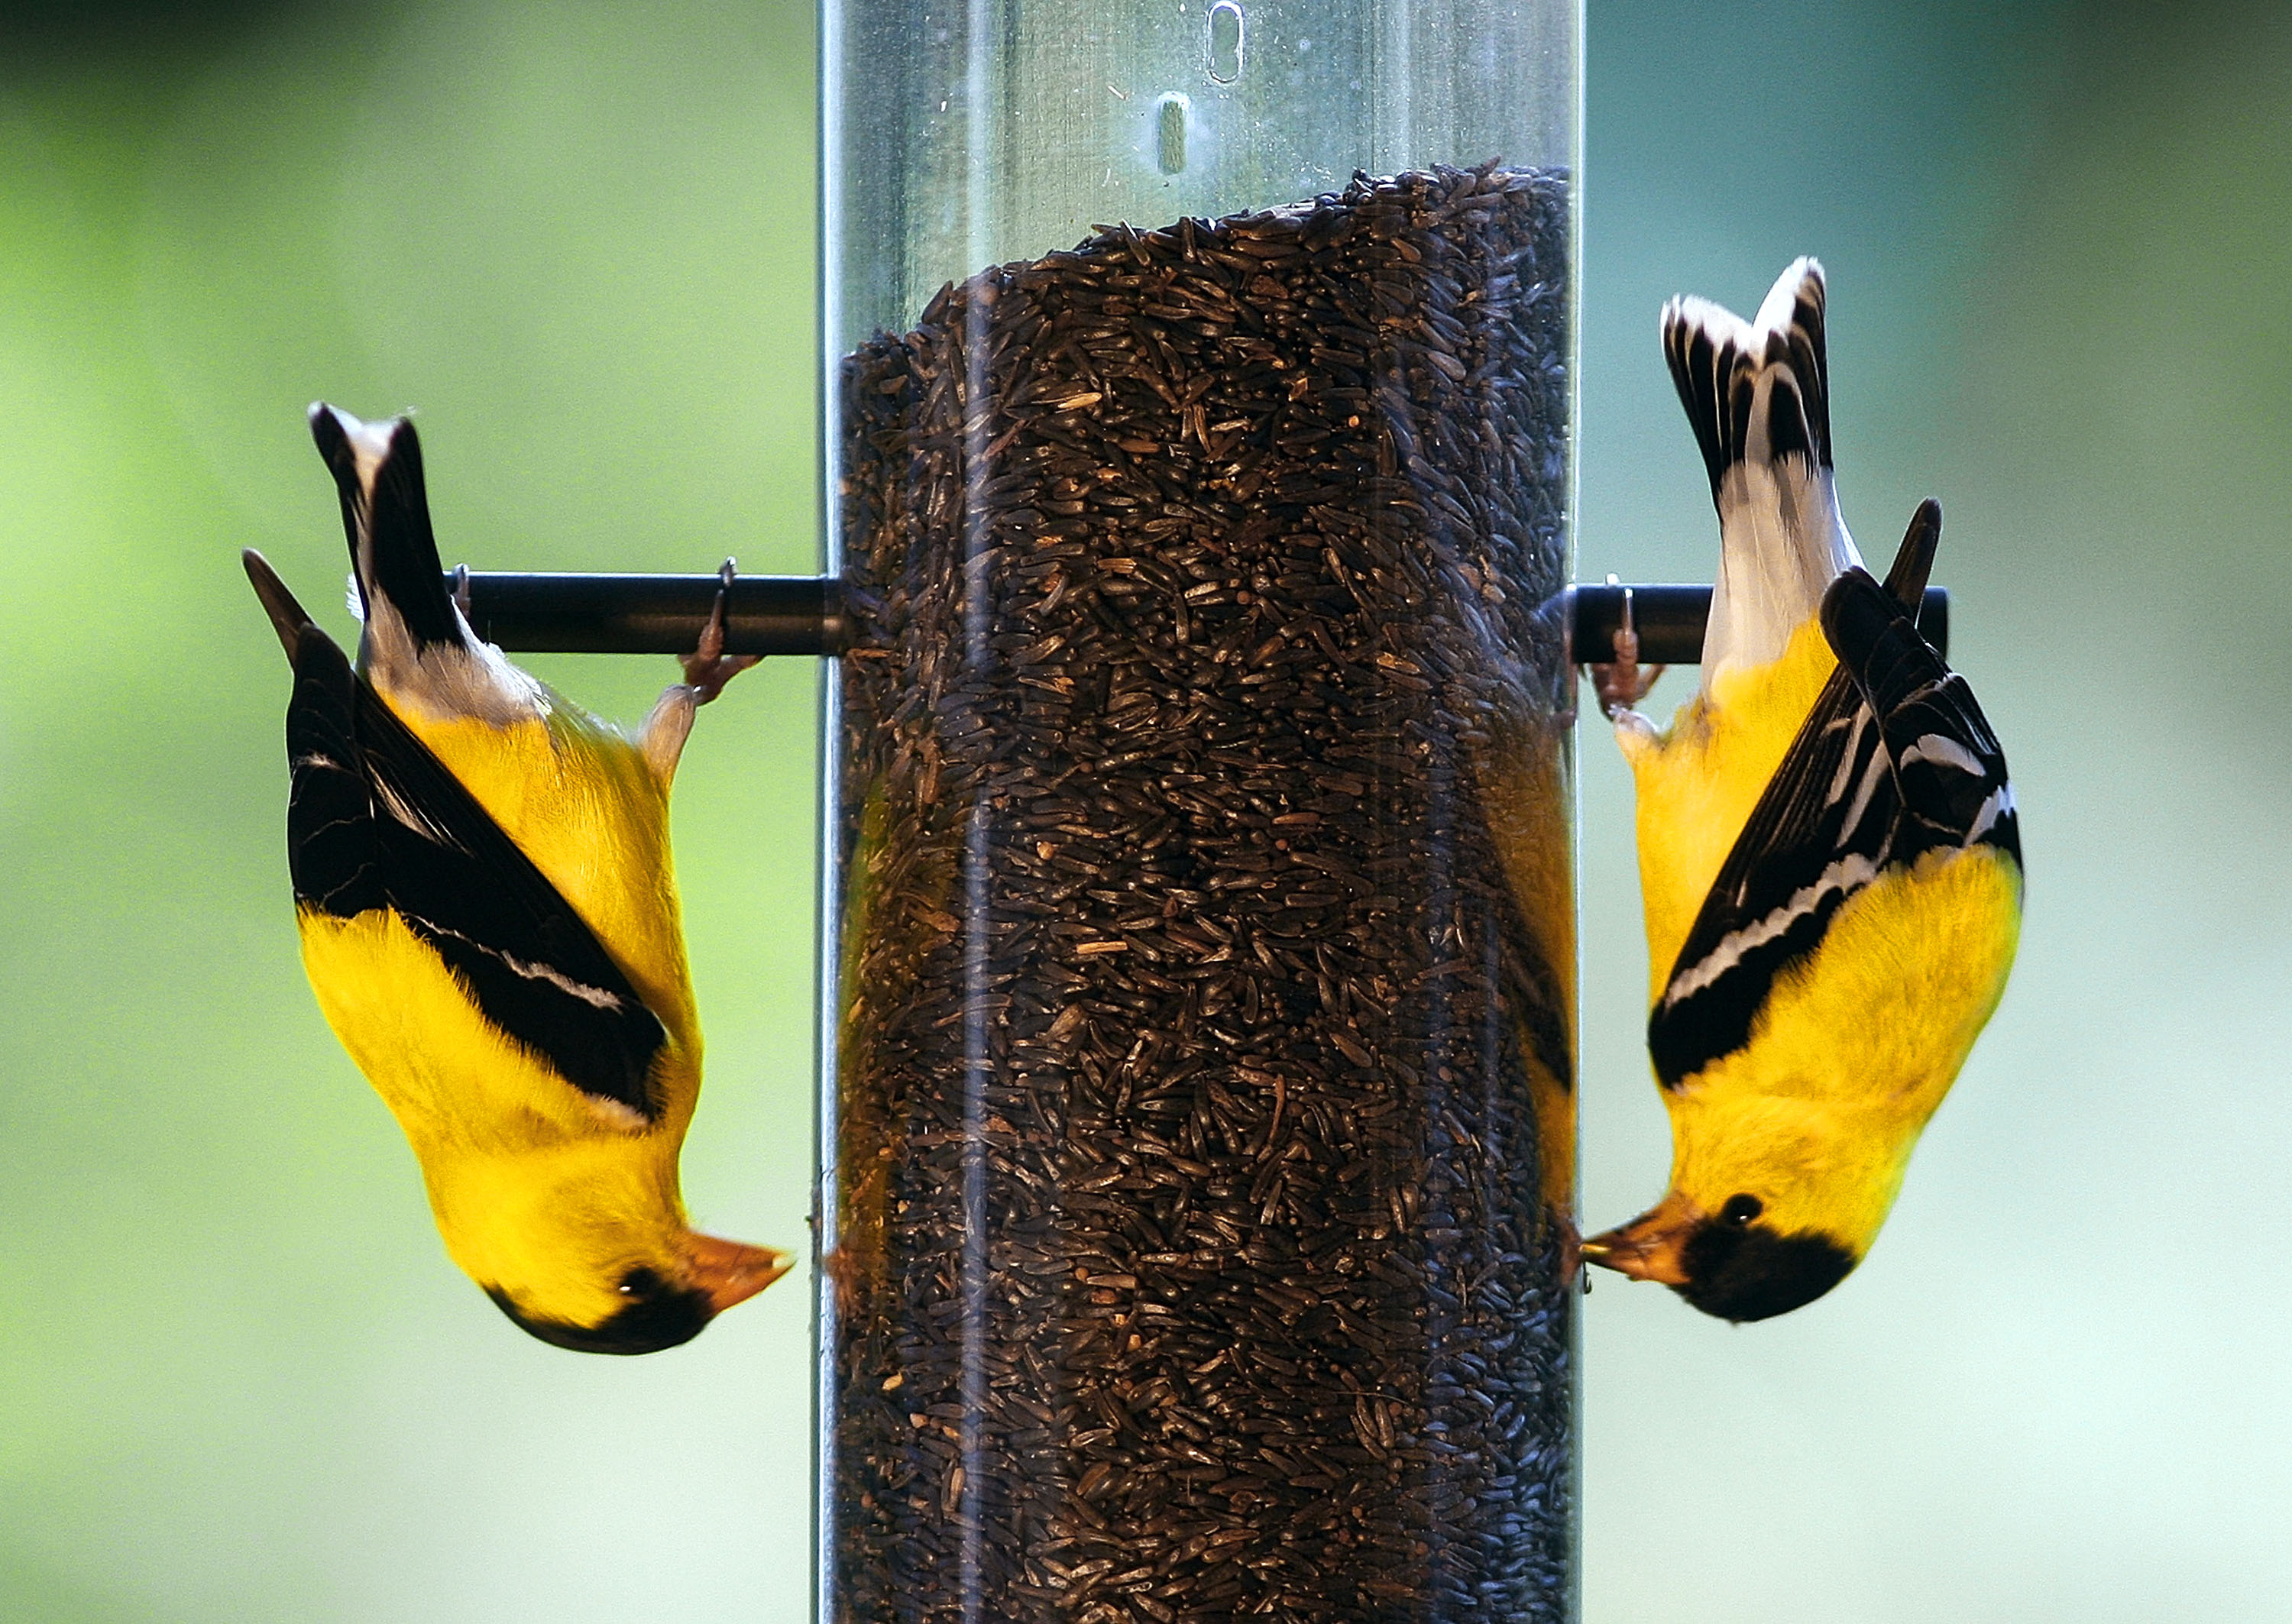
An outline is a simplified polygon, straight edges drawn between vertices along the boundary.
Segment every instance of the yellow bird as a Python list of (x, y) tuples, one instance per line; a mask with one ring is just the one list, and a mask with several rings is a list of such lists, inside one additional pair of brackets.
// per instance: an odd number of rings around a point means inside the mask
[(1918, 633), (1915, 617), (1941, 525), (1938, 503), (1920, 507), (1884, 587), (1863, 570), (1838, 511), (1832, 469), (1820, 265), (1804, 258), (1785, 271), (1750, 324), (1701, 299), (1674, 299), (1663, 312), (1665, 351), (1706, 459), (1722, 529), (1722, 555), (1696, 693), (1663, 732), (1631, 708), (1647, 689), (1628, 634), (1594, 679), (1635, 778), (1639, 853), (1651, 970), (1649, 1048), (1675, 1134), (1670, 1189), (1654, 1210), (1583, 1245), (1593, 1262), (1671, 1286), (1699, 1309), (1739, 1323), (1783, 1314), (1823, 1295), (1864, 1258), (1895, 1198), (1913, 1146), (2002, 995), (2017, 941), (2023, 885), (2018, 826), (2004, 757), (1970, 690)]
[(295, 669), (287, 720), (289, 859), (305, 968), (326, 1019), (399, 1120), (418, 1157), (446, 1250), (513, 1321), (540, 1339), (578, 1351), (635, 1355), (678, 1345), (787, 1271), (788, 1255), (693, 1233), (679, 1195), (678, 1156), (699, 1091), (701, 1049), (666, 842), (669, 784), (696, 711), (751, 660), (722, 655), (722, 595), (706, 636), (634, 739), (547, 688), (476, 637), (444, 582), (426, 504), (418, 442), (410, 422), (367, 424), (322, 405), (311, 408), (312, 434), (338, 485), (364, 626), (357, 671), (254, 551), (244, 555), (248, 574)]

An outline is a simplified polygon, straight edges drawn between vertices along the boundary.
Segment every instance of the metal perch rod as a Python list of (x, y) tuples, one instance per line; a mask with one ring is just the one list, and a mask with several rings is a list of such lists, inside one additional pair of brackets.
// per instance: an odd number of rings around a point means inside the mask
[[(715, 575), (472, 573), (467, 577), (472, 623), (480, 636), (508, 651), (682, 655), (695, 647), (715, 601), (721, 581)], [(830, 576), (737, 576), (726, 598), (726, 651), (731, 654), (833, 655), (845, 651), (848, 633), (840, 583)], [(1691, 584), (1601, 584), (1572, 588), (1572, 647), (1578, 661), (1606, 656), (1622, 621), (1625, 593), (1630, 592), (1644, 663), (1688, 664), (1699, 661), (1713, 588)], [(1928, 587), (1920, 610), (1919, 629), (1938, 651), (1947, 657), (1949, 607), (1947, 588)]]
[[(511, 652), (684, 654), (691, 651), (705, 628), (722, 584), (716, 575), (632, 575), (471, 572), (466, 577), (471, 623), (480, 637)], [(728, 654), (832, 655), (843, 652), (847, 639), (841, 584), (832, 577), (739, 575), (726, 589), (725, 650)]]
[[(1572, 652), (1578, 663), (1610, 659), (1613, 635), (1621, 626), (1625, 593), (1630, 592), (1644, 663), (1684, 664), (1699, 663), (1713, 592), (1711, 586), (1690, 584), (1586, 584), (1573, 588)], [(1918, 614), (1918, 630), (1938, 653), (1947, 659), (1949, 604), (1947, 588), (1927, 587)]]

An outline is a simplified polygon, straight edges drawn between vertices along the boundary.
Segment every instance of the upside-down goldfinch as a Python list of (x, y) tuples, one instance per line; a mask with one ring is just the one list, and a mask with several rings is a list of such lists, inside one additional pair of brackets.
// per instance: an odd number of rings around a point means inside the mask
[(356, 671), (254, 552), (246, 569), (295, 668), (286, 731), (291, 776), (287, 846), (305, 968), (326, 1018), (400, 1122), (417, 1155), (446, 1250), (515, 1323), (541, 1339), (577, 1351), (636, 1355), (677, 1345), (787, 1271), (787, 1255), (694, 1233), (679, 1196), (678, 1156), (699, 1089), (701, 1051), (666, 842), (669, 783), (695, 713), (746, 661), (722, 656), (722, 615), (634, 739), (548, 689), (474, 635), (443, 577), (426, 505), (418, 442), (410, 422), (368, 425), (321, 405), (310, 414), (314, 438), (338, 485), (364, 629)]
[(1650, 1053), (1675, 1134), (1670, 1189), (1655, 1209), (1583, 1246), (1592, 1261), (1671, 1286), (1699, 1309), (1735, 1322), (1763, 1319), (1797, 1308), (1830, 1290), (1865, 1258), (1896, 1195), (1913, 1146), (2000, 998), (2015, 951), (2023, 886), (2018, 827), (2003, 755), (1970, 690), (1918, 633), (1916, 618), (1941, 522), (1937, 503), (1921, 506), (1884, 587), (1863, 570), (1838, 512), (1831, 460), (1821, 267), (1804, 258), (1787, 269), (1750, 324), (1700, 299), (1675, 299), (1663, 312), (1664, 349), (1707, 466), (1722, 529), (1722, 559), (1702, 656), (1700, 687), (1662, 732), (1629, 707), (1645, 690), (1626, 640), (1594, 677), (1636, 782), (1639, 853), (1651, 970)]

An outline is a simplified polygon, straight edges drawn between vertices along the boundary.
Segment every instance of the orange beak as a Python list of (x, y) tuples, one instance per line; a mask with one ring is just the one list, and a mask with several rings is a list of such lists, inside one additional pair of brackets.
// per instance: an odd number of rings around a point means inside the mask
[(792, 1254), (694, 1233), (686, 1236), (685, 1246), (692, 1283), (707, 1297), (717, 1314), (753, 1297), (789, 1271), (795, 1262)]
[(1583, 1258), (1634, 1278), (1675, 1286), (1686, 1284), (1688, 1277), (1683, 1263), (1686, 1242), (1707, 1216), (1685, 1197), (1673, 1193), (1655, 1208), (1630, 1223), (1581, 1242)]

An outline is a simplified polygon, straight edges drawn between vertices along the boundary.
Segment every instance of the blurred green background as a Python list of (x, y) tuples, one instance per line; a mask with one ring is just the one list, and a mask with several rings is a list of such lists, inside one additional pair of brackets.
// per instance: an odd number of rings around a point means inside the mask
[[(813, 25), (803, 4), (62, 4), (0, 6), (0, 1620), (52, 1621), (796, 1620), (808, 1584), (808, 1294), (792, 1279), (681, 1351), (634, 1362), (574, 1358), (518, 1336), (441, 1258), (403, 1140), (320, 1023), (296, 965), (281, 852), (283, 665), (234, 560), (256, 544), (317, 604), (343, 571), (335, 499), (300, 420), (319, 395), (367, 415), (419, 406), (446, 552), (488, 567), (807, 570), (813, 564)], [(2292, 1581), (2292, 1449), (2283, 1039), (2292, 988), (2292, 667), (2282, 657), (2292, 575), (2292, 10), (2264, 5), (1591, 3), (1588, 40), (1582, 575), (1707, 580), (1715, 526), (1653, 337), (1661, 299), (1691, 289), (1747, 310), (1793, 254), (1818, 252), (1830, 269), (1837, 462), (1849, 523), (1884, 557), (1920, 495), (1944, 499), (1956, 647), (2013, 756), (2033, 882), (2021, 969), (1864, 1269), (1813, 1310), (1732, 1331), (1650, 1289), (1603, 1283), (1586, 1308), (1586, 1615), (1592, 1621), (2276, 1620)], [(809, 1185), (816, 671), (787, 661), (746, 679), (705, 719), (680, 781), (675, 832), (712, 1081), (685, 1162), (695, 1212), (719, 1232), (801, 1247)], [(1585, 1216), (1613, 1223), (1658, 1194), (1668, 1138), (1637, 1041), (1644, 980), (1623, 769), (1595, 727), (1584, 747)], [(601, 710), (640, 715), (670, 663), (556, 658), (533, 663)]]

